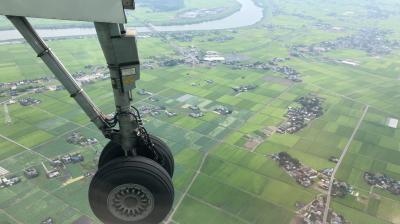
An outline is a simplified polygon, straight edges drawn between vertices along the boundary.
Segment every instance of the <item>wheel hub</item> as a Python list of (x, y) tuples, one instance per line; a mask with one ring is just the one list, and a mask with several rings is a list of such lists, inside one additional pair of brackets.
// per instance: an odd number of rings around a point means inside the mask
[(148, 189), (143, 186), (136, 184), (125, 184), (117, 187), (112, 190), (109, 194), (107, 202), (108, 208), (111, 213), (116, 217), (122, 220), (127, 221), (137, 221), (141, 220), (145, 218), (153, 211), (154, 207), (154, 197)]

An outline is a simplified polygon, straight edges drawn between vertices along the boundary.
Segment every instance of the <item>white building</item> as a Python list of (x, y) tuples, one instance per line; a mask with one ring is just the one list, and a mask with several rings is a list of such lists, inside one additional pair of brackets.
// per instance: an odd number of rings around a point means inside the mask
[(0, 167), (0, 177), (3, 176), (4, 176), (6, 175), (10, 172), (2, 167)]
[(212, 62), (225, 61), (225, 57), (221, 56), (218, 52), (214, 51), (207, 51), (206, 54), (203, 59), (205, 61)]
[(392, 118), (388, 118), (387, 123), (388, 126), (395, 129), (398, 127), (398, 119)]

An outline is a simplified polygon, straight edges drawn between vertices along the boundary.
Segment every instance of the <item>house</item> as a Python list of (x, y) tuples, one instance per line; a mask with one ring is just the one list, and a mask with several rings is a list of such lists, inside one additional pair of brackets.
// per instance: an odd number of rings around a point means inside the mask
[(218, 107), (214, 109), (214, 112), (220, 115), (227, 115), (232, 114), (232, 110), (224, 106), (218, 106)]
[(189, 114), (190, 117), (197, 118), (203, 117), (205, 115), (200, 111), (195, 111), (197, 112), (193, 112)]
[(188, 108), (194, 111), (197, 111), (201, 109), (196, 105), (192, 105)]
[(177, 113), (168, 111), (167, 109), (165, 112), (165, 113), (168, 117), (172, 117), (177, 116)]
[(7, 175), (9, 172), (9, 171), (2, 167), (0, 167), (0, 177), (3, 176)]
[(82, 155), (78, 153), (79, 154), (74, 154), (70, 156), (71, 160), (72, 163), (76, 163), (83, 162), (84, 160), (84, 159), (83, 155)]
[(61, 173), (57, 170), (52, 170), (46, 173), (46, 174), (49, 179), (55, 178), (61, 175)]
[(24, 174), (28, 179), (32, 179), (39, 176), (39, 173), (36, 168), (32, 167), (31, 168), (27, 168), (24, 170)]
[(48, 217), (42, 221), (41, 220), (41, 224), (54, 224), (54, 220), (50, 217)]
[(21, 179), (18, 177), (13, 176), (11, 177), (4, 177), (0, 178), (0, 188), (9, 187), (13, 186), (21, 182)]
[(203, 60), (207, 62), (220, 62), (225, 61), (225, 57), (221, 56), (218, 52), (214, 51), (207, 51), (205, 56), (204, 56)]

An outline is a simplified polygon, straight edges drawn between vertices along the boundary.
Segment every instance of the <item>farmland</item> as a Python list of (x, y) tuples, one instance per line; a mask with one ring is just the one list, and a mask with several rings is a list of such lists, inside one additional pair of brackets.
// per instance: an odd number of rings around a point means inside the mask
[[(154, 57), (175, 59), (183, 57), (174, 47), (188, 48), (192, 46), (202, 51), (216, 51), (228, 58), (240, 58), (244, 64), (266, 63), (274, 58), (291, 58), (278, 64), (295, 68), (301, 75), (303, 82), (289, 82), (278, 72), (250, 67), (235, 69), (228, 63), (182, 63), (172, 66), (157, 65), (152, 69), (144, 69), (137, 87), (153, 94), (144, 96), (134, 91), (134, 104), (137, 108), (163, 106), (178, 115), (170, 117), (163, 113), (144, 116), (145, 126), (149, 131), (165, 140), (172, 149), (176, 164), (174, 182), (176, 193), (175, 206), (167, 220), (174, 223), (292, 223), (299, 209), (296, 204), (308, 204), (318, 195), (328, 193), (316, 187), (303, 188), (271, 159), (271, 155), (284, 151), (296, 158), (304, 165), (316, 170), (335, 167), (329, 157), (340, 157), (366, 107), (367, 111), (335, 176), (351, 185), (359, 194), (333, 198), (330, 207), (352, 223), (400, 223), (400, 197), (366, 183), (363, 178), (364, 172), (383, 173), (400, 181), (400, 128), (388, 127), (388, 118), (400, 119), (400, 79), (399, 49), (393, 48), (390, 54), (377, 56), (358, 49), (340, 49), (297, 57), (289, 55), (293, 46), (302, 45), (307, 46), (351, 35), (366, 27), (383, 27), (391, 31), (390, 39), (400, 41), (400, 28), (396, 26), (400, 13), (395, 11), (396, 1), (385, 1), (380, 10), (393, 11), (388, 18), (370, 17), (364, 1), (340, 1), (336, 4), (317, 0), (309, 0), (300, 8), (296, 0), (257, 0), (265, 9), (265, 18), (254, 26), (233, 30), (181, 33), (161, 39), (158, 35), (142, 35), (138, 40), (141, 59), (144, 64), (150, 64)], [(38, 223), (50, 216), (58, 223), (71, 223), (82, 218), (99, 223), (90, 210), (87, 199), (87, 191), (91, 176), (86, 174), (95, 172), (99, 154), (107, 142), (64, 90), (16, 95), (14, 99), (30, 97), (40, 100), (40, 105), (22, 106), (18, 103), (8, 105), (8, 113), (12, 120), (11, 124), (3, 122), (7, 112), (0, 106), (0, 166), (22, 178), (22, 182), (14, 186), (0, 189), (0, 223)], [(0, 83), (52, 76), (42, 62), (34, 57), (34, 52), (25, 44), (0, 45)], [(74, 73), (84, 70), (87, 65), (104, 66), (105, 62), (98, 41), (94, 38), (86, 37), (79, 39), (53, 40), (48, 43), (70, 71)], [(323, 98), (323, 116), (311, 121), (305, 128), (292, 134), (273, 133), (267, 136), (260, 135), (266, 128), (277, 127), (287, 119), (284, 115), (289, 107), (296, 107), (295, 99), (311, 94)], [(114, 112), (113, 98), (110, 81), (98, 80), (84, 87), (96, 104), (107, 113)], [(50, 167), (49, 160), (61, 155), (79, 153), (85, 157), (85, 162), (65, 165), (59, 178), (47, 179), (41, 162)], [(98, 139), (98, 145), (81, 146), (67, 143), (66, 138), (73, 132), (78, 132), (85, 136)], [(36, 167), (41, 174), (35, 179), (24, 178), (22, 172), (26, 167)], [(198, 118), (189, 117), (189, 105), (197, 105), (205, 115)], [(257, 85), (255, 89), (237, 94), (232, 88), (242, 85)], [(225, 106), (232, 110), (232, 114), (222, 115), (213, 112), (216, 106)], [(248, 145), (253, 136), (263, 136), (254, 149)], [(232, 38), (219, 42), (208, 40), (228, 36)], [(10, 95), (0, 95), (0, 102), (9, 101)], [(357, 61), (356, 66), (339, 62), (344, 60)], [(191, 41), (180, 41), (183, 36), (192, 35)], [(223, 1), (216, 1), (215, 5), (206, 5), (212, 8), (219, 7)], [(317, 9), (326, 7), (326, 11)]]

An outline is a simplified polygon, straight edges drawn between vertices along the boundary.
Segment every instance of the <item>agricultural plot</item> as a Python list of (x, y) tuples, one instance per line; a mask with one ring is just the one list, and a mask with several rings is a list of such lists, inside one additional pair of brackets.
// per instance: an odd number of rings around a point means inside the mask
[(386, 120), (390, 115), (372, 109), (367, 115), (355, 138), (354, 142), (351, 144), (349, 153), (345, 158), (343, 165), (339, 171), (338, 178), (345, 180), (357, 187), (360, 191), (362, 200), (337, 200), (338, 203), (351, 207), (357, 210), (361, 213), (378, 217), (384, 221), (394, 223), (398, 223), (398, 213), (391, 213), (392, 209), (400, 205), (400, 198), (382, 189), (368, 185), (363, 177), (365, 172), (372, 172), (385, 174), (396, 179), (400, 178), (398, 167), (400, 162), (395, 158), (399, 158), (399, 130), (387, 126)]
[[(144, 70), (133, 94), (135, 108), (163, 108), (154, 113), (148, 113), (142, 116), (147, 129), (167, 142), (174, 154), (176, 165), (174, 180), (176, 193), (175, 208), (169, 219), (176, 223), (293, 223), (299, 204), (307, 204), (324, 190), (302, 187), (270, 158), (271, 153), (287, 152), (303, 164), (316, 170), (335, 167), (329, 157), (340, 157), (367, 105), (369, 109), (353, 139), (335, 178), (348, 183), (360, 194), (333, 199), (330, 207), (353, 223), (399, 223), (400, 198), (382, 189), (368, 185), (363, 178), (364, 172), (383, 173), (400, 181), (400, 129), (387, 126), (390, 118), (399, 119), (399, 101), (398, 62), (398, 50), (378, 59), (356, 49), (341, 49), (317, 55), (302, 57), (292, 57), (279, 65), (295, 68), (304, 80), (301, 84), (288, 81), (279, 72), (253, 68), (234, 69), (229, 63), (167, 66)], [(36, 167), (41, 175), (34, 179), (22, 178), (22, 182), (12, 187), (0, 189), (0, 223), (37, 223), (50, 216), (58, 223), (71, 223), (81, 218), (88, 218), (93, 224), (98, 222), (88, 207), (87, 192), (91, 174), (96, 170), (98, 155), (107, 142), (90, 122), (65, 90), (27, 94), (42, 102), (37, 105), (24, 107), (16, 103), (7, 107), (12, 123), (0, 122), (0, 165), (11, 173), (22, 177), (24, 168)], [(351, 15), (340, 15), (344, 9), (337, 5), (331, 5), (338, 18), (325, 14), (313, 0), (308, 0), (303, 12), (298, 12), (298, 1), (257, 0), (266, 7), (264, 20), (252, 27), (195, 34), (191, 42), (182, 42), (169, 36), (168, 43), (163, 38), (151, 37), (138, 39), (141, 57), (147, 60), (153, 56), (174, 57), (179, 55), (171, 45), (183, 47), (193, 46), (204, 51), (215, 50), (226, 56), (240, 58), (243, 64), (266, 63), (274, 58), (289, 58), (291, 45), (310, 45), (350, 35), (365, 25)], [(39, 60), (32, 59), (33, 53), (26, 44), (0, 45), (0, 82), (8, 82), (51, 75)], [(79, 72), (87, 65), (101, 65), (105, 63), (97, 41), (93, 37), (49, 42), (51, 46), (72, 72)], [(299, 97), (312, 93), (323, 99), (323, 116), (313, 120), (304, 128), (294, 134), (278, 134), (273, 131), (287, 119), (284, 115)], [(107, 113), (114, 112), (113, 97), (109, 80), (103, 80), (84, 86), (97, 105)], [(50, 168), (50, 160), (62, 155), (80, 153), (86, 158), (81, 164), (67, 164), (58, 178), (47, 179), (42, 162)], [(66, 143), (66, 138), (74, 132), (97, 139), (99, 144), (84, 146)], [(318, 19), (342, 28), (342, 32), (321, 28)], [(378, 23), (393, 30), (393, 38), (399, 38), (399, 32), (388, 19)], [(257, 85), (255, 89), (238, 93), (231, 88), (244, 85)], [(361, 4), (345, 2), (356, 13), (362, 13), (366, 8)], [(357, 58), (359, 66), (346, 65), (334, 61)], [(232, 113), (225, 115), (215, 113), (215, 107), (228, 107)], [(199, 108), (203, 116), (195, 118), (188, 115), (194, 111), (190, 106)], [(189, 7), (210, 7), (209, 3), (189, 2)], [(221, 43), (208, 40), (220, 36), (233, 37)], [(216, 2), (213, 7), (220, 7), (226, 0)], [(6, 111), (0, 110), (0, 119), (4, 120)], [(158, 20), (171, 15), (161, 15)], [(166, 111), (177, 113), (170, 116)]]

